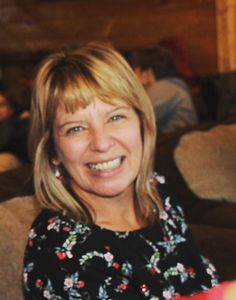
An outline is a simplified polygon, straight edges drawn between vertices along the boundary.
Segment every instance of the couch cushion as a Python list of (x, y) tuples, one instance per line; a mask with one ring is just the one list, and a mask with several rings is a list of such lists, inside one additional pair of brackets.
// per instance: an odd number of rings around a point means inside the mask
[(10, 170), (15, 169), (21, 166), (22, 163), (20, 161), (15, 155), (10, 153), (4, 152), (5, 153), (0, 153), (0, 172), (4, 172)]
[(231, 201), (236, 202), (236, 131), (236, 124), (231, 125), (222, 125), (214, 127), (208, 131), (196, 131), (185, 134), (182, 137), (174, 152), (174, 158), (177, 166), (180, 172), (190, 189), (200, 198)]
[(19, 197), (11, 199), (5, 202), (0, 203), (0, 287), (1, 299), (18, 300), (22, 300), (23, 298), (21, 285), (22, 279), (22, 271), (24, 250), (27, 239), (30, 226), (40, 209), (33, 196), (29, 196), (25, 197)]

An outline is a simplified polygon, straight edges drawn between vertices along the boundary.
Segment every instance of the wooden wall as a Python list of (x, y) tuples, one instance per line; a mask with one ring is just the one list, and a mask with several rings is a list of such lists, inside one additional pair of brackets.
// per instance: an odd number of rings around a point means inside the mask
[[(83, 42), (91, 40), (108, 40), (121, 50), (133, 50), (148, 47), (155, 47), (162, 38), (167, 37), (177, 37), (186, 47), (189, 58), (190, 64), (196, 75), (204, 75), (218, 72), (218, 68), (216, 20), (216, 7), (215, 0), (119, 0), (115, 1), (107, 0), (88, 0), (80, 3), (81, 10), (77, 16), (72, 10), (70, 17), (74, 25), (72, 26), (67, 23), (54, 22), (54, 28), (58, 27), (58, 35), (54, 35), (48, 29), (49, 35), (44, 35), (44, 40), (38, 39), (37, 41), (42, 47), (50, 44), (53, 36), (58, 43), (54, 46), (56, 48), (62, 45), (58, 41), (65, 39), (65, 44), (69, 46), (73, 45), (77, 42)], [(21, 70), (17, 70), (18, 66), (18, 61), (20, 60), (19, 68), (28, 69), (23, 65), (27, 65), (27, 56), (18, 55), (13, 55), (7, 59), (2, 60), (1, 66), (3, 75), (8, 82), (12, 81), (14, 74), (22, 74)], [(63, 17), (63, 6), (69, 3), (61, 1), (57, 7), (57, 11), (51, 12), (59, 17)], [(66, 38), (71, 28), (71, 44), (66, 43)], [(72, 38), (72, 33), (76, 31), (76, 38)], [(75, 6), (76, 1), (71, 1)], [(38, 54), (31, 53), (33, 56)], [(38, 57), (41, 59), (42, 55)], [(32, 63), (32, 56), (30, 60)]]
[(217, 39), (218, 66), (218, 72), (227, 72), (236, 70), (236, 0), (216, 0), (216, 17)]
[(125, 12), (115, 14), (110, 21), (110, 29), (106, 37), (115, 43), (119, 48), (140, 48), (154, 46), (164, 37), (175, 36), (179, 38), (185, 44), (189, 54), (190, 62), (195, 72), (200, 75), (217, 72), (217, 48), (216, 21), (215, 0), (171, 0), (163, 1), (162, 5), (157, 5), (157, 1), (146, 0), (144, 1), (136, 1), (138, 4), (134, 10), (131, 4), (134, 5), (134, 1), (127, 1), (126, 10)]

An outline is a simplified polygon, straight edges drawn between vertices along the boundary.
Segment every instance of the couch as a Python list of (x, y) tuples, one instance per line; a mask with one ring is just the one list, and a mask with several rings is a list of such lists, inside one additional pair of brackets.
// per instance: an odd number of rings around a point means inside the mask
[[(199, 247), (200, 251), (212, 261), (218, 270), (221, 280), (231, 280), (236, 278), (236, 257), (235, 259), (236, 235), (236, 124), (221, 124), (209, 122), (196, 127), (186, 128), (176, 133), (158, 137), (157, 141), (155, 165), (157, 170), (166, 177), (170, 189), (174, 194), (182, 206), (185, 212), (187, 222), (190, 224), (194, 238)], [(222, 189), (222, 178), (225, 181)]]

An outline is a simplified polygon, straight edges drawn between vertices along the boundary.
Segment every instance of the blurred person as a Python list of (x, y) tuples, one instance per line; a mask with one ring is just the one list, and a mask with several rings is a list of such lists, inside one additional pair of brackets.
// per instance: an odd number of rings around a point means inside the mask
[(8, 142), (11, 138), (12, 132), (13, 134), (14, 128), (12, 122), (13, 115), (15, 114), (14, 107), (13, 103), (12, 103), (4, 92), (0, 92), (0, 151), (2, 151)]
[(175, 63), (171, 54), (168, 50), (159, 47), (152, 50), (148, 50), (141, 52), (135, 56), (133, 68), (137, 76), (145, 88), (150, 98), (154, 108), (159, 131), (163, 133), (173, 132), (180, 128), (197, 124), (198, 122), (198, 118), (191, 94), (187, 84), (178, 74)]
[(166, 49), (170, 52), (172, 56), (179, 75), (186, 80), (187, 83), (189, 84), (193, 83), (195, 75), (194, 72), (193, 68), (191, 67), (189, 53), (188, 48), (186, 42), (182, 37), (178, 36), (166, 36), (159, 40), (158, 44), (161, 48)]
[(0, 152), (15, 155), (17, 159), (25, 161), (28, 159), (27, 150), (28, 123), (27, 113), (23, 111), (23, 114), (19, 113), (19, 105), (18, 103), (11, 94), (4, 91), (0, 91)]
[(14, 109), (8, 99), (4, 93), (0, 91), (0, 122), (7, 120), (14, 114)]

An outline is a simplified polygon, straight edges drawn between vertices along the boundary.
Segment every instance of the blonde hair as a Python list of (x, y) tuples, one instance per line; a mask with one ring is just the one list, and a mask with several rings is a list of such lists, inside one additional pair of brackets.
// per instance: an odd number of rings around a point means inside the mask
[(162, 209), (161, 201), (155, 187), (151, 182), (156, 133), (155, 118), (151, 103), (144, 89), (136, 77), (131, 68), (122, 56), (109, 45), (97, 42), (93, 42), (71, 51), (52, 54), (43, 61), (36, 76), (31, 109), (31, 123), (29, 139), (29, 148), (34, 164), (34, 174), (36, 198), (45, 207), (56, 210), (62, 210), (79, 220), (86, 223), (92, 222), (92, 216), (82, 199), (75, 195), (66, 181), (62, 184), (55, 176), (52, 161), (55, 156), (55, 147), (53, 137), (53, 124), (58, 105), (63, 105), (67, 112), (72, 112), (81, 107), (85, 107), (90, 104), (95, 95), (104, 102), (111, 104), (117, 99), (125, 102), (136, 110), (141, 122), (143, 145), (143, 155), (140, 170), (135, 182), (136, 202), (136, 216), (146, 224), (151, 224), (157, 218), (154, 212)]

